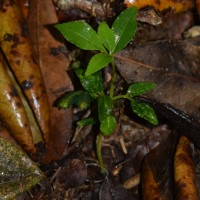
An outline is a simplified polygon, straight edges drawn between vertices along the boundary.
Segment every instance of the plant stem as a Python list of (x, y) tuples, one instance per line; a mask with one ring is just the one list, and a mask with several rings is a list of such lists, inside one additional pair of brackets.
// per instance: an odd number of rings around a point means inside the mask
[(105, 169), (103, 161), (101, 147), (102, 147), (102, 143), (103, 135), (100, 133), (97, 137), (97, 144), (96, 148), (97, 156), (99, 163), (99, 164), (101, 171), (102, 174), (105, 174), (106, 170), (105, 172)]
[(113, 96), (112, 100), (125, 99), (129, 99), (131, 98), (126, 95), (119, 95), (114, 97)]
[(114, 60), (113, 58), (111, 63), (112, 69), (112, 76), (110, 90), (110, 97), (113, 98), (115, 86), (114, 85), (116, 77), (116, 71), (114, 61)]

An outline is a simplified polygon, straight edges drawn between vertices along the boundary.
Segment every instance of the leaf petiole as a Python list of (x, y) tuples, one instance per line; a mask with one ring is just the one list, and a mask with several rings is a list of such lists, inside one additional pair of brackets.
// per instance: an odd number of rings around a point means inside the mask
[(115, 96), (111, 99), (114, 101), (120, 99), (127, 99), (131, 101), (134, 100), (132, 98), (127, 95), (119, 95)]

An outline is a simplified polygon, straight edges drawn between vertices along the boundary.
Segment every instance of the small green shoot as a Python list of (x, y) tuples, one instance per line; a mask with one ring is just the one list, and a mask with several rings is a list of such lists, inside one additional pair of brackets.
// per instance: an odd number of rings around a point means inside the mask
[[(101, 150), (101, 144), (103, 136), (109, 136), (116, 130), (117, 122), (113, 113), (114, 105), (114, 101), (121, 99), (126, 99), (130, 102), (132, 110), (140, 117), (157, 126), (158, 122), (154, 109), (144, 103), (138, 103), (135, 98), (136, 96), (144, 94), (155, 88), (156, 85), (153, 83), (141, 82), (130, 85), (126, 93), (115, 96), (115, 86), (116, 72), (114, 60), (114, 55), (125, 47), (132, 39), (136, 33), (137, 25), (136, 17), (137, 13), (137, 9), (134, 6), (123, 11), (115, 20), (111, 28), (110, 28), (106, 22), (101, 22), (96, 32), (89, 24), (82, 21), (78, 21), (65, 23), (56, 25), (56, 27), (68, 41), (72, 43), (81, 49), (86, 50), (93, 50), (98, 51), (90, 60), (86, 69), (75, 69), (75, 72), (80, 81), (81, 84), (85, 90), (71, 92), (60, 100), (58, 107), (65, 109), (74, 106), (83, 109), (89, 108), (91, 102), (96, 102), (98, 107), (98, 119), (89, 118), (81, 120), (76, 124), (79, 126), (85, 126), (99, 121), (99, 127), (100, 133), (97, 138), (97, 155), (102, 174), (105, 172)], [(101, 72), (104, 67), (109, 65), (112, 65), (112, 78), (109, 90), (106, 93), (104, 86)]]

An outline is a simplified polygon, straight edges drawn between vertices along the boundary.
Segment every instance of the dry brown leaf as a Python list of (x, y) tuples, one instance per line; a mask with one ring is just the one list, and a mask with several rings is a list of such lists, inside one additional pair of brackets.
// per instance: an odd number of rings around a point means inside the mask
[(165, 103), (169, 103), (183, 111), (194, 116), (198, 121), (200, 118), (200, 71), (200, 64), (198, 59), (200, 51), (200, 47), (198, 46), (200, 38), (196, 38), (196, 39), (184, 41), (175, 42), (171, 41), (162, 41), (152, 42), (144, 44), (128, 47), (116, 56), (117, 60), (116, 64), (119, 71), (128, 83), (134, 82), (147, 81), (153, 82), (157, 84), (157, 86), (149, 96), (161, 102)]
[(51, 114), (50, 137), (50, 143), (48, 148), (49, 152), (48, 160), (54, 159), (58, 159), (61, 155), (67, 145), (70, 135), (71, 122), (72, 118), (72, 114), (71, 110), (63, 111), (65, 110), (58, 110), (54, 105), (55, 101), (59, 96), (67, 91), (72, 89), (72, 85), (66, 71), (69, 64), (69, 60), (65, 57), (66, 49), (64, 43), (59, 41), (55, 39), (51, 31), (58, 31), (52, 26), (58, 22), (58, 21), (52, 1), (31, 0), (30, 3), (30, 11), (28, 19), (29, 23), (29, 27), (31, 31), (31, 37), (34, 47), (38, 61), (42, 70), (43, 76), (45, 83), (50, 104)]
[(171, 14), (167, 14), (162, 16), (162, 23), (156, 26), (154, 26), (144, 23), (146, 24), (141, 24), (136, 33), (136, 37), (133, 39), (138, 43), (152, 41), (167, 39), (175, 39), (175, 40), (184, 38), (183, 37), (183, 33), (194, 25), (194, 16), (192, 12), (183, 12), (185, 13), (174, 14), (176, 15)]
[(148, 200), (153, 200), (157, 199), (162, 200), (169, 200), (173, 199), (174, 194), (173, 191), (173, 158), (175, 145), (176, 143), (177, 133), (172, 133), (170, 134), (169, 134), (167, 139), (161, 143), (158, 147), (153, 150), (145, 157), (143, 166), (142, 171), (142, 189), (143, 199)]

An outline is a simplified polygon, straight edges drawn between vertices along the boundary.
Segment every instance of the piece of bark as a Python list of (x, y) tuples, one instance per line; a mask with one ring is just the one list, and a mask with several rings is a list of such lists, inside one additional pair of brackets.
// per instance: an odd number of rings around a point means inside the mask
[[(49, 1), (32, 0), (30, 3), (30, 10), (28, 18), (28, 22), (31, 34), (31, 37), (36, 56), (37, 59), (41, 68), (47, 91), (48, 97), (50, 104), (51, 121), (50, 128), (50, 143), (48, 149), (48, 154), (44, 162), (49, 162), (53, 160), (59, 159), (68, 143), (70, 136), (72, 117), (72, 113), (71, 109), (65, 111), (63, 110), (58, 110), (54, 105), (55, 101), (64, 93), (72, 89), (72, 85), (69, 77), (66, 71), (68, 69), (69, 61), (66, 57), (66, 49), (63, 42), (61, 42), (55, 39), (53, 32), (59, 34), (53, 25), (59, 22), (54, 9), (53, 3)], [(59, 39), (62, 40), (62, 37)]]

